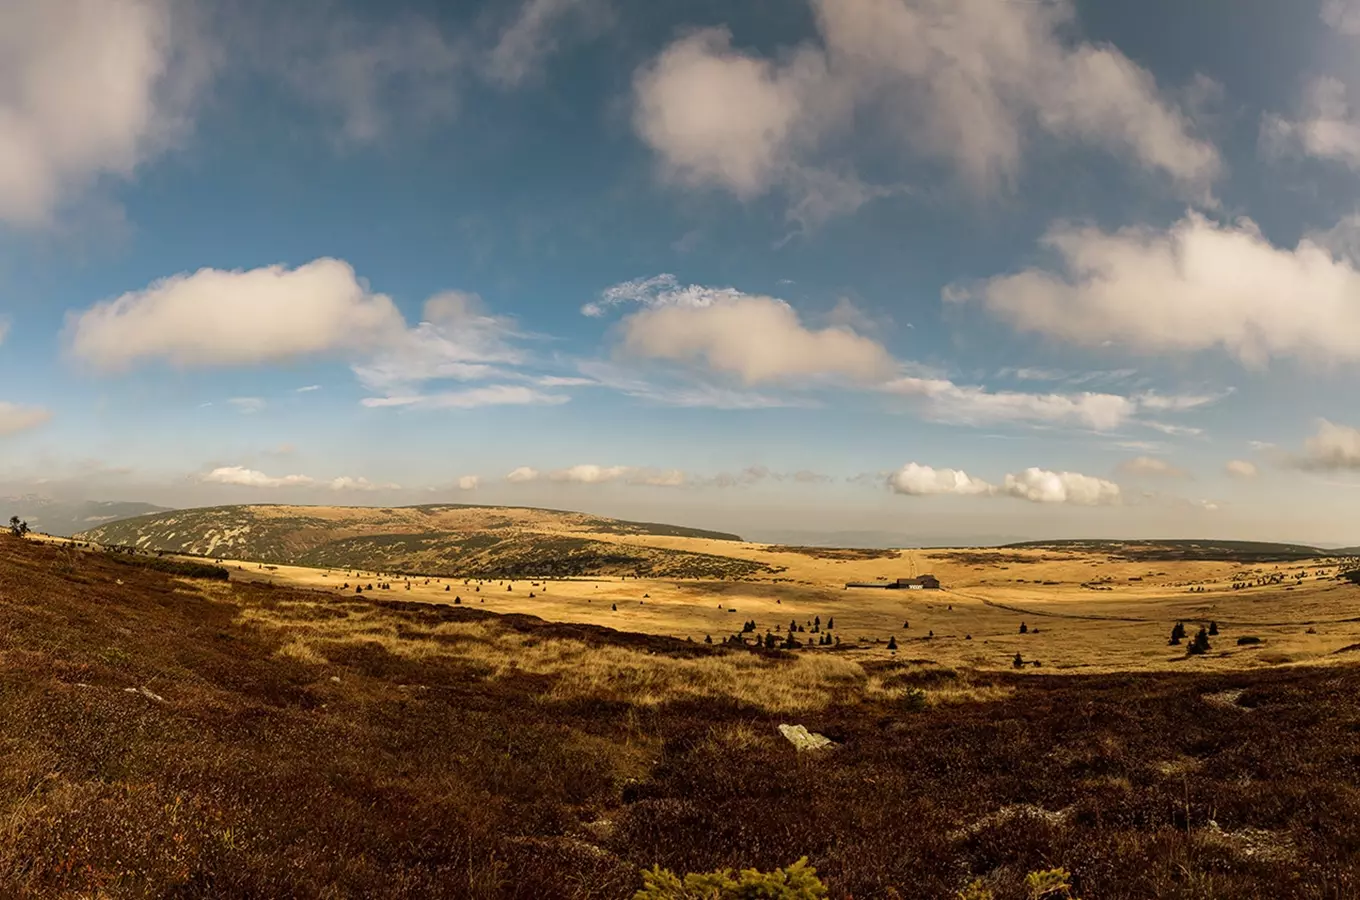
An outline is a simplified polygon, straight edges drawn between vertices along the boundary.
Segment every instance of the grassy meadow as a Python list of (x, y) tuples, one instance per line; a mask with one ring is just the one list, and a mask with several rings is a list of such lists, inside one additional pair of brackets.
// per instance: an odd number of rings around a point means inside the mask
[[(681, 548), (750, 560), (778, 573), (744, 580), (719, 580), (604, 576), (563, 579), (445, 578), (223, 560), (233, 578), (349, 594), (358, 586), (391, 584), (376, 596), (410, 601), (471, 606), (492, 612), (529, 614), (551, 621), (576, 622), (701, 642), (738, 633), (749, 619), (783, 640), (791, 622), (806, 629), (796, 635), (810, 654), (825, 651), (816, 643), (830, 621), (842, 651), (863, 659), (919, 659), (956, 667), (992, 671), (1012, 668), (1015, 654), (1044, 671), (1079, 672), (1154, 671), (1213, 671), (1339, 661), (1360, 641), (1360, 588), (1336, 577), (1347, 565), (1340, 559), (1241, 563), (1224, 560), (1154, 561), (1124, 559), (1110, 553), (1017, 549), (871, 551), (852, 553), (658, 536), (603, 537), (665, 548)], [(1184, 646), (1168, 646), (1167, 639), (1176, 621), (1192, 630), (1216, 621), (1220, 632), (1204, 656), (1187, 658)], [(845, 589), (847, 582), (895, 579), (929, 572), (939, 576), (943, 591)], [(1238, 646), (1242, 637), (1259, 638), (1259, 642)]]
[[(0, 555), (0, 896), (630, 898), (654, 863), (680, 873), (753, 866), (767, 871), (807, 856), (835, 898), (951, 898), (977, 879), (1000, 900), (1025, 897), (1025, 873), (1060, 866), (1071, 872), (1076, 895), (1101, 898), (1353, 897), (1360, 842), (1359, 762), (1352, 745), (1360, 726), (1360, 670), (1329, 654), (1330, 665), (1253, 665), (1196, 659), (1174, 672), (976, 669), (880, 648), (790, 652), (755, 650), (515, 613), (497, 602), (451, 605), (400, 590), (353, 593), (283, 584), (282, 569), (224, 581), (116, 562), (106, 554), (5, 537)], [(801, 724), (836, 741), (832, 750), (798, 753), (777, 731), (785, 723)], [(952, 600), (875, 595), (865, 603), (944, 604)], [(1331, 585), (1319, 581), (1308, 604), (1325, 605)], [(1137, 604), (1139, 587), (1111, 602)], [(1064, 602), (1011, 596), (1006, 603)]]

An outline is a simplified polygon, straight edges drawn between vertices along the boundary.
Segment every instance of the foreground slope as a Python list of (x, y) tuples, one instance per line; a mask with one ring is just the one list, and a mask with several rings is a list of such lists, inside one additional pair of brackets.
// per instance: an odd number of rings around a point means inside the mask
[[(856, 663), (837, 655), (766, 655), (459, 608), (363, 599), (234, 582), (181, 580), (128, 562), (0, 536), (0, 897), (122, 897), (629, 898), (654, 862), (680, 872), (751, 866), (769, 870), (807, 854), (835, 897), (950, 898), (976, 877), (1001, 900), (1026, 897), (1024, 872), (1065, 865), (1082, 897), (1138, 898), (1346, 896), (1360, 862), (1360, 767), (1352, 740), (1360, 724), (1360, 670), (1298, 668), (1220, 676), (980, 676), (915, 662)], [(792, 721), (837, 740), (835, 751), (801, 757), (776, 731)]]
[(527, 508), (444, 505), (389, 508), (250, 505), (182, 510), (125, 520), (83, 532), (79, 537), (107, 546), (128, 546), (146, 550), (243, 559), (267, 563), (327, 567), (347, 567), (438, 575), (561, 576), (596, 574), (644, 574), (678, 577), (741, 577), (764, 571), (761, 565), (716, 554), (655, 547), (629, 541), (635, 537), (673, 537), (729, 542), (741, 541), (737, 535), (652, 523), (629, 522), (580, 513)]

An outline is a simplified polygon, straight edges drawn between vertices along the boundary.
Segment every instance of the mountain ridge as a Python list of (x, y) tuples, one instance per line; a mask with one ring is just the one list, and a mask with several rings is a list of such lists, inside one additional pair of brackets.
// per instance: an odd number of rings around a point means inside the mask
[(137, 501), (98, 501), (94, 500), (66, 501), (49, 498), (34, 494), (0, 498), (0, 505), (4, 521), (15, 515), (29, 523), (31, 530), (62, 537), (70, 537), (77, 533), (115, 521), (172, 511), (172, 508)]
[(768, 565), (715, 553), (648, 545), (639, 538), (686, 538), (718, 543), (742, 541), (736, 534), (657, 523), (634, 522), (569, 511), (467, 504), (428, 504), (404, 507), (342, 507), (255, 504), (168, 511), (126, 519), (79, 533), (76, 537), (108, 546), (127, 546), (149, 551), (329, 568), (349, 568), (441, 576), (608, 575), (643, 574), (672, 577), (740, 577), (774, 570)]

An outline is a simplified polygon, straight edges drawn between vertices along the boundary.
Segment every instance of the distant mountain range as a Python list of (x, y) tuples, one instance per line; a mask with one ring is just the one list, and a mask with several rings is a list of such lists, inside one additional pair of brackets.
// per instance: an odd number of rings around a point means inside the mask
[(7, 522), (12, 515), (27, 521), (32, 531), (65, 537), (118, 520), (149, 514), (168, 511), (169, 508), (141, 502), (117, 501), (64, 501), (32, 495), (0, 497), (0, 520)]
[(828, 531), (781, 529), (767, 529), (749, 533), (747, 539), (763, 543), (815, 547), (886, 549), (937, 547), (983, 547), (996, 546), (1023, 540), (1022, 535), (954, 535), (943, 533), (924, 536), (877, 530), (850, 530)]

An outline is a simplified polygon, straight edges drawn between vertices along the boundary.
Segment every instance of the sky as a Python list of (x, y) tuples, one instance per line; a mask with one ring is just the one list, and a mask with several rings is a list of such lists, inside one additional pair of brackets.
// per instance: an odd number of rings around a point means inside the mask
[(617, 0), (504, 0), (483, 5), (406, 0), (274, 4), (250, 0), (0, 0), (0, 492), (184, 506), (256, 502), (377, 505), (451, 502), (545, 506), (793, 539), (852, 533), (926, 544), (1074, 537), (1198, 537), (1360, 543), (1360, 108), (1360, 0), (1154, 0), (1136, 5), (1054, 0), (822, 0), (622, 3)]

